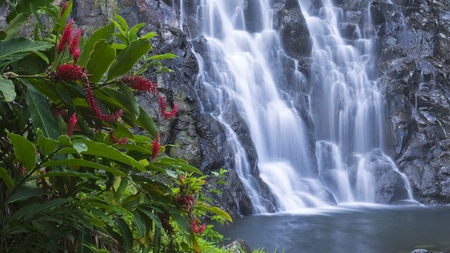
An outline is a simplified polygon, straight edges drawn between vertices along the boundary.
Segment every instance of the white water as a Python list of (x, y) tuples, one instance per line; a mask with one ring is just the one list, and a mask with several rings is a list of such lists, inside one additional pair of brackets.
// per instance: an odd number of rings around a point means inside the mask
[[(258, 156), (257, 164), (262, 178), (278, 198), (280, 211), (300, 209), (306, 207), (322, 207), (330, 204), (328, 189), (338, 202), (374, 202), (374, 176), (372, 172), (378, 164), (372, 161), (374, 154), (385, 162), (389, 161), (390, 170), (396, 170), (394, 163), (383, 154), (383, 111), (382, 99), (376, 88), (376, 83), (368, 78), (367, 71), (376, 71), (370, 67), (371, 40), (360, 31), (355, 45), (350, 45), (341, 38), (337, 30), (337, 18), (343, 13), (327, 2), (316, 17), (304, 12), (309, 9), (309, 1), (301, 1), (303, 11), (314, 42), (313, 51), (313, 73), (316, 73), (308, 85), (313, 87), (310, 94), (310, 108), (306, 108), (312, 115), (315, 125), (316, 149), (310, 149), (306, 125), (293, 105), (293, 98), (279, 92), (276, 79), (278, 69), (272, 66), (283, 66), (279, 60), (284, 54), (277, 32), (272, 29), (272, 10), (268, 0), (252, 0), (259, 5), (259, 11), (253, 18), (261, 27), (260, 31), (252, 34), (245, 31), (244, 0), (199, 0), (197, 10), (203, 33), (206, 39), (211, 65), (206, 66), (202, 57), (198, 55), (200, 69), (198, 88), (206, 93), (203, 105), (204, 112), (209, 112), (223, 125), (234, 153), (234, 165), (257, 211), (265, 213), (264, 201), (256, 190), (246, 151), (233, 129), (228, 114), (235, 108), (246, 121)], [(295, 85), (305, 85), (306, 80), (301, 73), (295, 70)]]

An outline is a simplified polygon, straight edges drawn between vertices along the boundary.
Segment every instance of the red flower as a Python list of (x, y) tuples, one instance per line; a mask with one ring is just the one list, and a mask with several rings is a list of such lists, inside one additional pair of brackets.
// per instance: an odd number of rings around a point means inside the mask
[(119, 145), (123, 145), (127, 143), (127, 139), (128, 138), (124, 137), (121, 139), (120, 139), (116, 137), (115, 136), (115, 132), (113, 131), (112, 130), (109, 134), (111, 139), (114, 143)]
[(57, 69), (54, 74), (53, 79), (54, 81), (58, 81), (62, 80), (67, 81), (81, 80), (82, 79), (86, 76), (87, 72), (84, 68), (80, 66), (75, 66), (74, 64), (68, 63), (70, 64), (66, 64), (58, 66)]
[(68, 0), (62, 7), (60, 11), (60, 13), (59, 17), (61, 18), (63, 15), (68, 6), (68, 2), (69, 4)]
[(26, 174), (26, 168), (25, 167), (21, 167), (20, 171), (20, 175), (23, 176)]
[(166, 99), (162, 95), (158, 94), (158, 99), (160, 112), (163, 117), (163, 118), (167, 119), (171, 118), (175, 116), (178, 110), (178, 105), (176, 104), (175, 103), (170, 112), (166, 111), (167, 109)]
[(111, 122), (112, 121), (118, 120), (121, 116), (123, 112), (123, 110), (121, 109), (117, 111), (112, 114), (106, 114), (102, 113), (95, 99), (95, 96), (93, 91), (90, 86), (89, 82), (85, 82), (85, 89), (84, 87), (85, 92), (86, 100), (90, 109), (95, 115), (97, 118), (103, 120)]
[(74, 55), (74, 53), (77, 49), (79, 52), (79, 40), (81, 36), (81, 30), (82, 29), (78, 28), (75, 35), (72, 39), (69, 46), (69, 53), (72, 55)]
[(188, 210), (194, 205), (195, 201), (194, 197), (192, 195), (189, 195), (185, 196), (176, 196), (175, 200), (177, 201), (175, 202), (185, 210)]
[(57, 47), (57, 50), (59, 54), (61, 54), (67, 46), (68, 46), (72, 39), (73, 27), (72, 29), (73, 23), (73, 19), (70, 19), (68, 23), (67, 23), (63, 32), (61, 36), (60, 41)]
[(157, 84), (146, 79), (142, 77), (138, 76), (130, 77), (131, 76), (127, 76), (123, 78), (123, 82), (130, 87), (136, 90), (142, 91), (146, 91), (152, 93), (153, 95), (156, 94), (157, 88)]
[(191, 224), (191, 228), (193, 232), (197, 234), (201, 234), (205, 229), (206, 228), (206, 224), (201, 224), (203, 225), (199, 226), (198, 227), (199, 219), (194, 220)]
[(160, 143), (159, 145), (160, 139), (160, 135), (158, 132), (158, 136), (157, 140), (156, 137), (153, 142), (152, 153), (152, 160), (154, 160), (157, 156), (159, 152), (160, 148)]
[(76, 113), (72, 113), (74, 114), (70, 117), (68, 124), (67, 136), (72, 137), (74, 128), (77, 122)]

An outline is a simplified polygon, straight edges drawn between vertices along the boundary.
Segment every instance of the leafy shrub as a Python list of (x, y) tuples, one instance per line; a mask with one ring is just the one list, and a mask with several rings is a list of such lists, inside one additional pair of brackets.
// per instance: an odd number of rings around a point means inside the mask
[[(136, 63), (144, 59), (142, 66), (162, 66), (159, 60), (173, 58), (173, 54), (147, 56), (152, 47), (150, 41), (155, 33), (137, 36), (144, 23), (130, 28), (124, 19), (119, 16), (84, 40), (81, 29), (75, 29), (72, 19), (68, 19), (73, 4), (70, 0), (61, 8), (52, 5), (50, 0), (22, 0), (17, 2), (8, 1), (10, 9), (7, 26), (0, 34), (0, 127), (0, 229), (0, 252), (201, 252), (197, 238), (207, 229), (201, 218), (210, 213), (222, 220), (231, 220), (228, 214), (216, 207), (209, 205), (201, 192), (205, 176), (196, 168), (189, 165), (183, 160), (170, 157), (164, 154), (156, 125), (150, 116), (141, 108), (133, 94), (133, 90), (149, 92), (158, 100), (160, 114), (167, 120), (177, 115), (177, 104), (169, 110), (165, 97), (158, 92), (157, 84), (141, 76), (145, 69), (135, 69)], [(33, 39), (15, 36), (32, 13), (38, 19)], [(43, 14), (55, 25), (46, 32), (39, 20)], [(137, 135), (129, 130), (136, 125), (145, 130), (148, 135)]]

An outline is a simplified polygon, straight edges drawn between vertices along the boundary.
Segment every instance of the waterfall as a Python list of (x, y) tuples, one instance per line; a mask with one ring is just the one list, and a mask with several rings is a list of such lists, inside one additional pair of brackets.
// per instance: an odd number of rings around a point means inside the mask
[[(306, 96), (310, 103), (304, 103), (304, 112), (314, 121), (315, 129), (310, 129), (296, 106), (293, 95), (280, 89), (280, 69), (288, 69), (287, 64), (282, 59), (286, 57), (277, 32), (272, 27), (273, 5), (271, 0), (236, 0), (232, 1), (216, 0), (197, 0), (195, 12), (198, 24), (206, 41), (207, 55), (197, 54), (200, 68), (197, 84), (207, 98), (202, 100), (203, 113), (209, 113), (221, 123), (227, 134), (228, 143), (234, 152), (233, 164), (257, 212), (262, 213), (266, 212), (263, 199), (255, 186), (255, 176), (250, 167), (246, 150), (231, 126), (230, 111), (236, 111), (245, 121), (258, 156), (257, 165), (261, 177), (278, 199), (278, 210), (285, 211), (308, 207), (321, 207), (336, 202), (376, 202), (375, 193), (376, 170), (381, 166), (384, 170), (399, 173), (391, 159), (384, 155), (384, 112), (382, 98), (373, 79), (375, 68), (371, 57), (372, 41), (364, 31), (354, 30), (355, 39), (350, 42), (339, 36), (338, 20), (343, 18), (342, 11), (327, 0), (317, 13), (308, 13), (310, 1), (299, 1), (313, 40), (312, 70), (313, 76), (309, 81), (298, 70), (298, 61), (289, 79), (297, 85), (312, 87)], [(254, 31), (249, 32), (247, 19), (251, 18)], [(251, 14), (244, 11), (251, 5)], [(183, 10), (184, 1), (180, 1)], [(208, 64), (204, 63), (207, 56)]]

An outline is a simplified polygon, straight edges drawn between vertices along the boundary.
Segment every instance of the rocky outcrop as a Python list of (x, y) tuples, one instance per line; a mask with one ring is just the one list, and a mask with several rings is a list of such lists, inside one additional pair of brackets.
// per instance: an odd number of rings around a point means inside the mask
[(274, 28), (279, 31), (281, 41), (287, 55), (288, 55), (296, 59), (300, 59), (311, 55), (312, 45), (312, 40), (306, 22), (299, 4), (297, 0), (286, 0), (274, 5)]
[(450, 203), (450, 170), (448, 165), (450, 160), (450, 143), (448, 139), (448, 135), (450, 128), (450, 109), (449, 92), (450, 48), (449, 42), (450, 32), (450, 3), (443, 1), (420, 0), (402, 1), (372, 1), (370, 9), (373, 17), (373, 24), (379, 36), (381, 49), (379, 53), (379, 84), (385, 97), (389, 118), (387, 122), (390, 129), (387, 139), (392, 140), (390, 144), (392, 157), (394, 157), (400, 170), (406, 174), (413, 187), (415, 198), (423, 203)]

